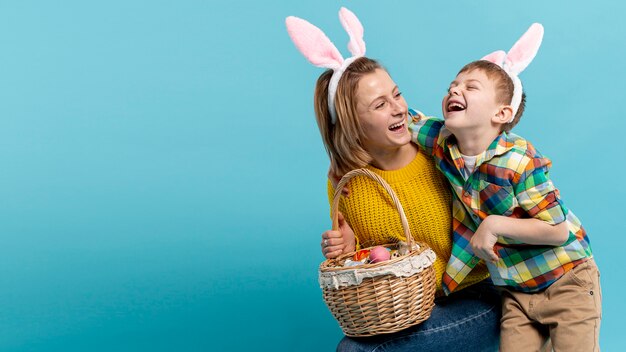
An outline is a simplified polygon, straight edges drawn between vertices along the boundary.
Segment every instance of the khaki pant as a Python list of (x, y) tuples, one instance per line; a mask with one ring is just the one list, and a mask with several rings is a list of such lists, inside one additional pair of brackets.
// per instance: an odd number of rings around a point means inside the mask
[(555, 352), (568, 351), (580, 351), (584, 352), (599, 351), (598, 338), (601, 316), (601, 292), (599, 278), (600, 274), (593, 259), (589, 259), (569, 271), (544, 291), (535, 293), (525, 293), (504, 289), (503, 296), (503, 307), (501, 323), (501, 334), (500, 351), (511, 352), (543, 351), (546, 347), (550, 337), (552, 346)]

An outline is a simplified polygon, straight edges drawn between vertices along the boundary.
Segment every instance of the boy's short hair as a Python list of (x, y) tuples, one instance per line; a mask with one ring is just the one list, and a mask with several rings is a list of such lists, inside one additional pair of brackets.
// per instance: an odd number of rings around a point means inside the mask
[[(505, 104), (510, 104), (513, 95), (514, 87), (513, 81), (507, 73), (498, 65), (489, 61), (483, 60), (477, 60), (465, 65), (458, 73), (470, 72), (474, 70), (481, 70), (486, 74), (488, 78), (496, 82), (496, 96), (498, 103)], [(522, 98), (515, 117), (512, 122), (503, 125), (502, 130), (508, 132), (519, 122), (524, 111), (526, 99), (526, 95), (522, 91)]]

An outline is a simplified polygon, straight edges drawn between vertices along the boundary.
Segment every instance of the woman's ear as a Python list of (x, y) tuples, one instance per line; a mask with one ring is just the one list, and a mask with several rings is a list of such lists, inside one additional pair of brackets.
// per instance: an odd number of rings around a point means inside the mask
[(502, 105), (492, 119), (492, 122), (499, 124), (506, 124), (512, 121), (513, 108), (509, 105)]

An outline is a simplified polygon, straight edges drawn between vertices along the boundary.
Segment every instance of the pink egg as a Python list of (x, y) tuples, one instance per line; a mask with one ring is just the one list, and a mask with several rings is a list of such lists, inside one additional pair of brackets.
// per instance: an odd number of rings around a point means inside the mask
[(370, 254), (369, 256), (371, 263), (376, 263), (385, 261), (390, 259), (390, 253), (385, 247), (381, 246), (376, 246), (378, 247), (375, 247), (370, 250)]

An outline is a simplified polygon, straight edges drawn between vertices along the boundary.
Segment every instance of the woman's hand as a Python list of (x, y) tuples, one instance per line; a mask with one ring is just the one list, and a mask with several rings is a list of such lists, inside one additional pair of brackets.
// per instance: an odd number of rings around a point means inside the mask
[(322, 235), (322, 240), (321, 244), (322, 254), (328, 259), (335, 258), (342, 254), (352, 252), (356, 250), (356, 239), (353, 231), (345, 220), (345, 219), (340, 211), (338, 214), (338, 218), (339, 230), (331, 230), (325, 231)]

